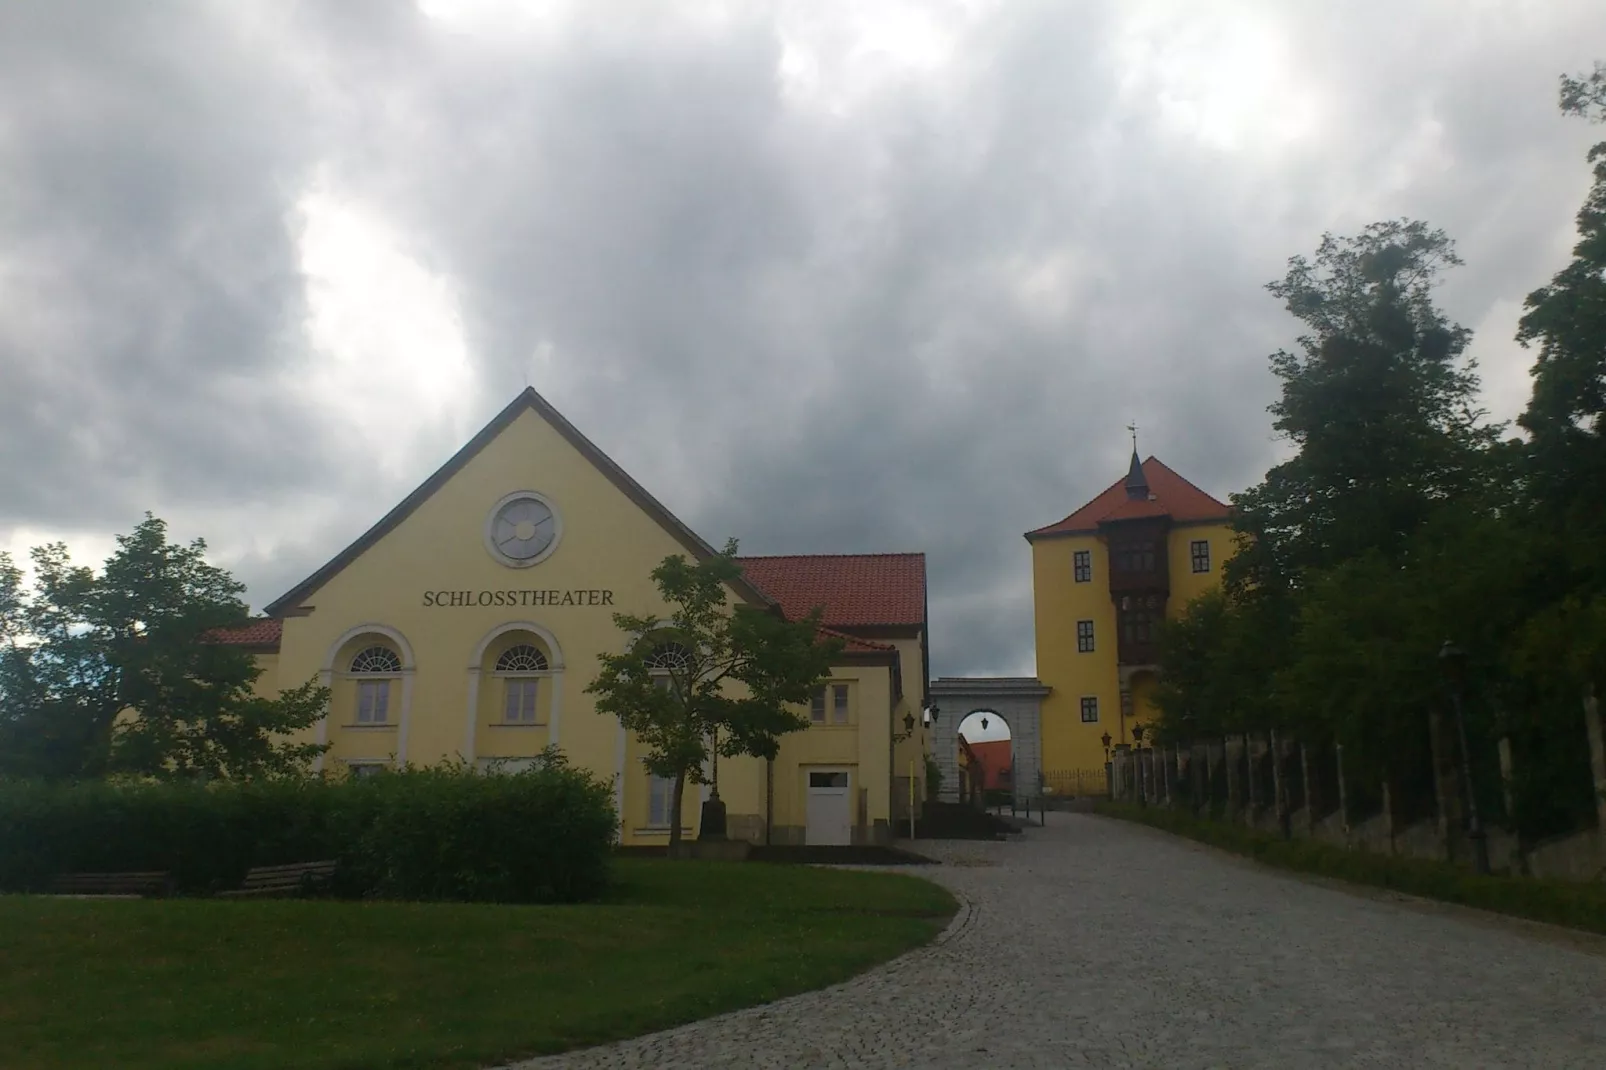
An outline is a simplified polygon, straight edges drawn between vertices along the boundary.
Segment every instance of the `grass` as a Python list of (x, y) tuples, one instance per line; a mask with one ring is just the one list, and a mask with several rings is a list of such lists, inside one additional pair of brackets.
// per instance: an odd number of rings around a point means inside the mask
[(907, 875), (754, 864), (616, 860), (614, 887), (602, 903), (571, 906), (188, 900), (93, 901), (0, 895), (0, 1047), (6, 1067), (235, 1068), (472, 1067), (630, 1036), (834, 983), (933, 938), (956, 907), (946, 890)]
[(1182, 810), (1101, 802), (1094, 807), (1098, 814), (1146, 824), (1284, 869), (1328, 877), (1606, 935), (1606, 886), (1505, 875), (1480, 876), (1445, 862), (1380, 854), (1307, 839), (1285, 840), (1275, 834), (1223, 822), (1202, 819)]

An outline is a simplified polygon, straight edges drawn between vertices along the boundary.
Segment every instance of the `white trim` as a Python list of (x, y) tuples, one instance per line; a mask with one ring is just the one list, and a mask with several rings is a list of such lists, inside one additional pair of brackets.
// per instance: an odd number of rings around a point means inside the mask
[[(487, 514), (483, 527), (483, 539), (485, 547), (493, 559), (507, 567), (519, 569), (531, 567), (549, 558), (559, 546), (563, 533), (562, 517), (551, 499), (539, 492), (532, 490), (518, 490), (505, 495), (494, 504)], [(493, 538), (493, 529), (498, 513), (509, 504), (520, 500), (534, 500), (549, 510), (553, 519), (553, 537), (546, 547), (534, 557), (522, 560), (509, 557), (502, 553)]]
[(464, 759), (472, 763), (475, 759), (479, 696), (484, 659), (489, 648), (497, 639), (512, 632), (527, 632), (537, 637), (547, 648), (549, 668), (543, 678), (550, 680), (551, 688), (549, 719), (549, 744), (554, 745), (558, 742), (558, 728), (561, 716), (562, 680), (565, 664), (561, 647), (554, 633), (545, 626), (529, 619), (500, 623), (484, 635), (474, 648), (468, 668), (468, 687), (464, 749)]
[(622, 722), (617, 722), (616, 750), (615, 799), (621, 842), (625, 832), (625, 808), (624, 777), (627, 743), (627, 734)]
[(411, 646), (399, 630), (384, 624), (370, 622), (357, 625), (342, 633), (329, 648), (321, 669), (326, 672), (335, 672), (335, 660), (342, 648), (352, 640), (366, 634), (379, 635), (391, 640), (397, 646), (404, 672), (415, 668), (416, 664)]
[(401, 691), (401, 709), (399, 721), (396, 760), (398, 768), (405, 766), (409, 731), (413, 688), (415, 674), (413, 670), (408, 669), (403, 671)]
[[(329, 669), (323, 669), (318, 672), (319, 684), (326, 692), (328, 696), (323, 705), (323, 712), (317, 723), (316, 741), (320, 748), (327, 748), (333, 693), (332, 684), (333, 672)], [(327, 750), (321, 750), (314, 761), (314, 772), (321, 775), (324, 771)]]
[(554, 634), (544, 626), (533, 621), (519, 620), (504, 623), (496, 626), (481, 639), (474, 649), (468, 667), (472, 670), (480, 670), (487, 648), (499, 637), (513, 631), (528, 631), (540, 638), (547, 647), (549, 655), (549, 670), (554, 673), (561, 672), (565, 667), (562, 651)]
[(481, 671), (478, 666), (468, 668), (468, 685), (466, 727), (464, 745), (464, 759), (471, 764), (476, 760), (475, 749), (478, 714), (477, 710)]
[(557, 746), (559, 738), (558, 733), (560, 721), (562, 672), (555, 670), (549, 678), (551, 683), (550, 711), (548, 729), (548, 746)]

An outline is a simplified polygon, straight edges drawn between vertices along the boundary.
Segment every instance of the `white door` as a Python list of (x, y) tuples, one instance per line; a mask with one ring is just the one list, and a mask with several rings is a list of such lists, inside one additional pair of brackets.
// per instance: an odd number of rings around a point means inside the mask
[(851, 816), (849, 775), (848, 771), (812, 771), (808, 773), (806, 844), (851, 845)]

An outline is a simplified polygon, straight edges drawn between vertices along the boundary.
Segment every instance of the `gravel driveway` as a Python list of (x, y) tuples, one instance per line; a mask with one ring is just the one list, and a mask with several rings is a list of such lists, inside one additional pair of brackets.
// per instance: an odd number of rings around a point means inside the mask
[(1142, 827), (1089, 816), (1051, 813), (1048, 826), (1006, 843), (929, 843), (921, 846), (947, 863), (917, 870), (960, 894), (965, 905), (941, 941), (844, 984), (618, 1044), (519, 1064), (525, 1068), (894, 1067), (1457, 1067), (1606, 1068), (1606, 941), (1387, 895), (1358, 893), (1287, 877)]

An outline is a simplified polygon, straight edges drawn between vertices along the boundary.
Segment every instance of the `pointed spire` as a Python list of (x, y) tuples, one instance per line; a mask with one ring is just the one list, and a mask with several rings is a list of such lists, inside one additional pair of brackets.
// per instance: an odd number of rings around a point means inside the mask
[(1125, 487), (1128, 498), (1134, 500), (1147, 500), (1150, 495), (1150, 489), (1137, 451), (1137, 426), (1135, 422), (1126, 426), (1132, 437), (1132, 452), (1128, 474), (1125, 481)]

